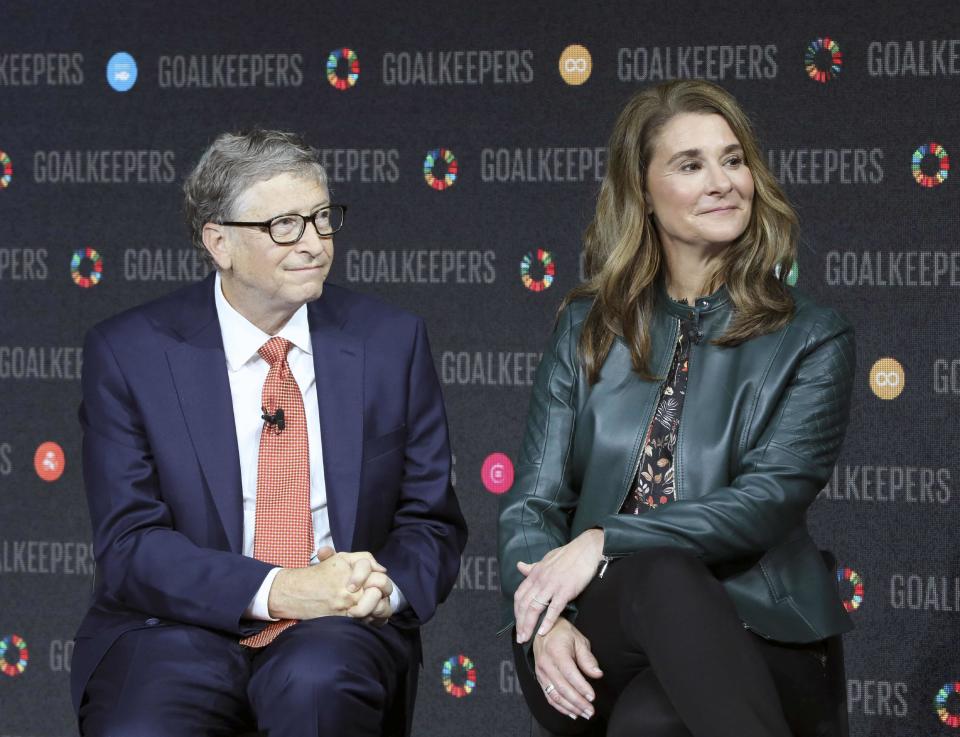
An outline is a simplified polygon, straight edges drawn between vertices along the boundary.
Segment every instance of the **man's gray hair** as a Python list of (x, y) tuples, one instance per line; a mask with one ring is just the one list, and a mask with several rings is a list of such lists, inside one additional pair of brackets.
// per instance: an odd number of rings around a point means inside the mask
[(234, 219), (240, 196), (253, 184), (286, 173), (306, 178), (312, 178), (325, 186), (327, 182), (326, 172), (318, 160), (318, 151), (305, 143), (301, 137), (294, 133), (256, 128), (245, 132), (220, 134), (207, 149), (184, 183), (185, 213), (193, 244), (210, 263), (210, 257), (201, 239), (204, 224)]

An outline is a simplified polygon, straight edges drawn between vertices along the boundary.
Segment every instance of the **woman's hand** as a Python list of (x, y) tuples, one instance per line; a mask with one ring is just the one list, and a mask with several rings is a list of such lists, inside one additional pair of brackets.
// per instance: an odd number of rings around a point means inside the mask
[(514, 594), (514, 610), (518, 643), (525, 643), (531, 636), (542, 611), (547, 610), (538, 633), (543, 636), (549, 632), (568, 603), (579, 595), (586, 587), (596, 572), (603, 551), (603, 530), (592, 529), (584, 532), (569, 543), (550, 551), (541, 561), (531, 564), (519, 561), (516, 568), (526, 577)]
[(588, 719), (595, 713), (592, 704), (596, 695), (584, 676), (596, 679), (603, 675), (596, 659), (591, 652), (589, 640), (565, 619), (560, 619), (552, 630), (542, 637), (535, 638), (533, 645), (536, 677), (544, 691), (550, 705), (558, 711), (575, 719), (578, 715)]

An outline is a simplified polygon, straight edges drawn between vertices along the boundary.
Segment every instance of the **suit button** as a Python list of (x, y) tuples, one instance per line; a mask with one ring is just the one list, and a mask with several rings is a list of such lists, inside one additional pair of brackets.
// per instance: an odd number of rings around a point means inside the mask
[(145, 624), (149, 626), (154, 626), (160, 624), (160, 620), (155, 617), (151, 617), (145, 620)]

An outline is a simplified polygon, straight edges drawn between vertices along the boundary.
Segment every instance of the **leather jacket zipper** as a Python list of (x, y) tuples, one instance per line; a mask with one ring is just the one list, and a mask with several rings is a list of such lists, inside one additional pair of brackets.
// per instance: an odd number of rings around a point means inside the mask
[(632, 474), (628, 477), (628, 482), (613, 513), (618, 514), (631, 489), (643, 457), (643, 452), (649, 433), (649, 428), (664, 385), (669, 378), (668, 374), (676, 348), (676, 343), (678, 338), (680, 326), (680, 320), (676, 319), (670, 343), (671, 348), (666, 353), (664, 362), (666, 366), (662, 365), (657, 373), (663, 377), (651, 401), (646, 408), (644, 414), (646, 421), (643, 427), (643, 440), (637, 450), (637, 454), (634, 460)]
[[(693, 323), (688, 337), (689, 341), (687, 351), (687, 359), (688, 367), (687, 384), (689, 387), (690, 373), (692, 363), (691, 359), (694, 345), (698, 345), (703, 336), (703, 333), (700, 326), (700, 306), (695, 306), (693, 313)], [(681, 476), (680, 469), (682, 468), (680, 459), (682, 446), (680, 435), (683, 427), (682, 416), (681, 414), (674, 456), (674, 499), (678, 500), (682, 499), (681, 488)]]

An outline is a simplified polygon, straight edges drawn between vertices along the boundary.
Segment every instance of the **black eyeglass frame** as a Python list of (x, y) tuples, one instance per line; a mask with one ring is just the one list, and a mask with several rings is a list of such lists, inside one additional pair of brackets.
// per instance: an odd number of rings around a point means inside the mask
[[(222, 221), (220, 225), (248, 227), (256, 227), (266, 230), (275, 244), (286, 246), (293, 245), (301, 240), (305, 231), (307, 221), (311, 222), (320, 238), (328, 238), (341, 230), (345, 222), (345, 216), (348, 206), (341, 204), (331, 203), (319, 209), (310, 216), (304, 216), (297, 213), (288, 213), (275, 216), (267, 220), (258, 222), (248, 221)], [(301, 227), (296, 237), (289, 241), (281, 242), (276, 240), (272, 232), (271, 227), (274, 222), (281, 219), (295, 217), (300, 219)], [(321, 233), (316, 221), (317, 215), (334, 207), (342, 209), (342, 218), (339, 226), (328, 233)]]

